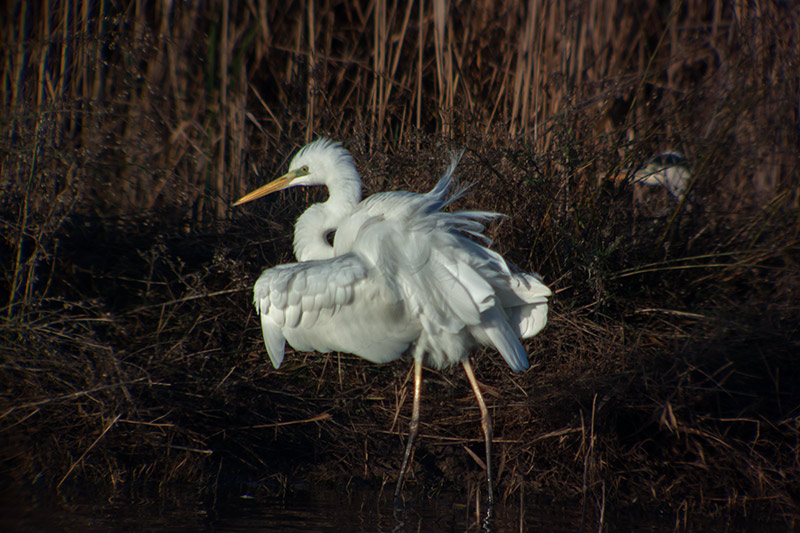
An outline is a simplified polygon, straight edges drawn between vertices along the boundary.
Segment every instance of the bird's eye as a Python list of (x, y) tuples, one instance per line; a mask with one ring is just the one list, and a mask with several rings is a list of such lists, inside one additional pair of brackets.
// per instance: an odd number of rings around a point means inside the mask
[(301, 167), (301, 171), (305, 173), (308, 173), (309, 171), (309, 167), (306, 165), (305, 165)]

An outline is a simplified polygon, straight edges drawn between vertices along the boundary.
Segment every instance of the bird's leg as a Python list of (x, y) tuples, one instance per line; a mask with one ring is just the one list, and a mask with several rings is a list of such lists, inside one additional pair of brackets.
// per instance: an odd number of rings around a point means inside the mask
[(414, 441), (418, 431), (419, 423), (420, 405), (422, 374), (422, 351), (418, 350), (414, 355), (414, 388), (412, 413), (407, 444), (403, 460), (401, 466), (394, 496), (395, 502), (399, 502), (400, 493), (404, 482), (404, 478), (408, 465)]
[(493, 504), (493, 491), (491, 461), (492, 427), (491, 417), (484, 400), (470, 363), (468, 359), (462, 362), (465, 372), (470, 383), (478, 403), (481, 413), (481, 423), (485, 438), (486, 462), (486, 467), (488, 490), (488, 501), (490, 508)]

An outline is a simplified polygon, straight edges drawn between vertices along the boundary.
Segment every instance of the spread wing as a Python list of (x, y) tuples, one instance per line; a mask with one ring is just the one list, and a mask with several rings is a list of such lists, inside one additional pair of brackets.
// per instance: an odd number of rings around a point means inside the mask
[(254, 302), (261, 319), (263, 337), (272, 363), (277, 368), (282, 362), (287, 340), (295, 350), (324, 352), (337, 351), (351, 353), (377, 363), (387, 362), (400, 357), (412, 341), (418, 337), (419, 324), (408, 316), (403, 300), (395, 288), (382, 274), (357, 254), (347, 253), (330, 259), (308, 261), (282, 265), (266, 270), (257, 281), (254, 290)]
[(311, 327), (319, 320), (321, 312), (324, 316), (333, 314), (339, 307), (352, 303), (355, 286), (367, 277), (367, 268), (355, 255), (348, 254), (327, 260), (310, 261), (280, 265), (264, 271), (257, 281), (254, 288), (254, 304), (261, 317), (262, 331), (267, 350), (274, 367), (279, 367), (283, 359), (286, 339), (282, 330), (288, 328)]

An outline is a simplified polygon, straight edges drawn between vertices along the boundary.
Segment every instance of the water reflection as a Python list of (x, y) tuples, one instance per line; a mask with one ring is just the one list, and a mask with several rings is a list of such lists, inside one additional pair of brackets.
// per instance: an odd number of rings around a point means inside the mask
[(324, 491), (311, 494), (300, 494), (284, 500), (242, 500), (218, 506), (218, 517), (213, 521), (214, 527), (227, 531), (309, 531), (332, 532), (344, 531), (361, 532), (399, 532), (508, 531), (519, 531), (521, 518), (523, 531), (534, 531), (546, 527), (552, 533), (577, 531), (576, 524), (579, 517), (564, 509), (542, 509), (521, 515), (518, 505), (500, 503), (493, 508), (491, 519), (485, 523), (485, 508), (476, 513), (474, 505), (468, 505), (458, 494), (440, 494), (433, 498), (407, 503), (402, 510), (395, 509), (390, 493), (381, 495), (370, 491), (345, 492)]
[(670, 513), (663, 514), (626, 512), (622, 517), (606, 513), (606, 523), (600, 528), (595, 511), (589, 510), (584, 517), (580, 504), (556, 506), (531, 502), (500, 502), (494, 506), (490, 521), (485, 521), (485, 508), (476, 513), (474, 500), (467, 502), (464, 495), (443, 493), (409, 502), (401, 511), (395, 510), (390, 494), (367, 490), (351, 491), (318, 490), (314, 492), (302, 491), (285, 498), (244, 496), (231, 494), (211, 499), (196, 486), (159, 491), (140, 489), (123, 498), (92, 495), (46, 496), (23, 490), (0, 491), (0, 531), (10, 532), (21, 531), (206, 531), (242, 532), (269, 531), (292, 532), (376, 532), (545, 531), (552, 533), (583, 531), (747, 531), (755, 524), (751, 517), (747, 523), (690, 519), (684, 515), (678, 518)]
[[(24, 490), (4, 491), (0, 494), (0, 531), (210, 531), (243, 532), (266, 531), (301, 532), (418, 532), (481, 531), (480, 522), (484, 515), (476, 516), (474, 504), (468, 504), (458, 494), (439, 494), (434, 497), (407, 502), (402, 510), (395, 510), (390, 494), (364, 490), (300, 492), (285, 498), (262, 498), (229, 495), (210, 502), (195, 489), (185, 486), (183, 490), (172, 489), (168, 494), (151, 490), (138, 490), (124, 498), (93, 495), (45, 496)], [(526, 507), (521, 514), (519, 505), (500, 503), (494, 507), (489, 526), (491, 531), (520, 531), (533, 531), (544, 528), (553, 533), (577, 531), (577, 517), (567, 509)]]

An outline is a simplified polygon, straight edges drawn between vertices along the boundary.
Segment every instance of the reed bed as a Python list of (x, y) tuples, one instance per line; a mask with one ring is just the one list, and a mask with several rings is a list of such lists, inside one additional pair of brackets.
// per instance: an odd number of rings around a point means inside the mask
[[(200, 482), (212, 493), (253, 480), (268, 492), (293, 490), (299, 479), (348, 484), (393, 482), (410, 408), (407, 367), (402, 363), (378, 368), (348, 355), (291, 354), (278, 372), (268, 365), (250, 303), (250, 286), (262, 268), (291, 260), (291, 226), (315, 192), (291, 192), (244, 210), (230, 206), (242, 193), (280, 171), (296, 148), (320, 134), (340, 139), (352, 150), (368, 193), (390, 189), (427, 190), (444, 167), (447, 147), (467, 148), (458, 175), (473, 187), (458, 207), (481, 207), (510, 215), (489, 229), (497, 249), (523, 269), (539, 271), (555, 291), (550, 325), (527, 345), (534, 369), (513, 377), (492, 354), (481, 353), (475, 366), (495, 412), (499, 487), (507, 499), (523, 493), (583, 502), (600, 516), (607, 506), (661, 504), (682, 525), (694, 510), (740, 513), (759, 506), (797, 517), (800, 433), (798, 184), (800, 11), (790, 3), (699, 0), (664, 2), (386, 2), (76, 2), (42, 0), (7, 4), (2, 31), (1, 217), (0, 348), (0, 435), (5, 479), (64, 490), (88, 483), (114, 488), (137, 482)], [(412, 473), (426, 491), (479, 487), (480, 434), (468, 387), (458, 374), (427, 372), (421, 434)], [(629, 188), (635, 169), (666, 148), (684, 152), (691, 170), (690, 194), (658, 216), (641, 216)]]

